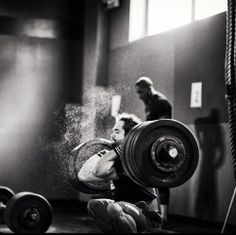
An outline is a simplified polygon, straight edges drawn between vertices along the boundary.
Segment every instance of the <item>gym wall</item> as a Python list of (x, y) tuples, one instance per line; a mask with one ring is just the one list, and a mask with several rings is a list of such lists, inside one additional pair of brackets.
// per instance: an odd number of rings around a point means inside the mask
[[(173, 118), (183, 122), (193, 131), (199, 140), (200, 148), (200, 159), (198, 168), (191, 179), (183, 185), (172, 189), (170, 209), (170, 213), (213, 221), (223, 222), (225, 217), (234, 188), (233, 167), (231, 159), (229, 139), (227, 104), (225, 99), (224, 74), (225, 30), (225, 13), (220, 14), (161, 34), (128, 43), (128, 20), (129, 4), (125, 1), (121, 1), (121, 7), (112, 11), (110, 15), (111, 29), (110, 56), (108, 79), (111, 86), (117, 89), (117, 94), (122, 96), (120, 112), (125, 111), (134, 113), (145, 120), (144, 106), (135, 93), (134, 84), (138, 77), (144, 75), (153, 79), (155, 88), (167, 95), (173, 106)], [(191, 86), (192, 82), (202, 82), (202, 106), (198, 108), (190, 108)], [(235, 224), (234, 218), (236, 210), (234, 206), (229, 223)], [(124, 87), (123, 91), (118, 87)]]
[(9, 187), (16, 192), (23, 191), (31, 191), (41, 194), (49, 199), (60, 198), (77, 198), (77, 192), (73, 190), (66, 177), (66, 169), (65, 160), (55, 149), (61, 129), (58, 125), (56, 113), (60, 112), (61, 106), (66, 103), (80, 103), (82, 98), (81, 94), (82, 72), (84, 12), (83, 1), (70, 1), (70, 5), (65, 0), (37, 1), (20, 0), (22, 1), (0, 0), (0, 75), (0, 108), (1, 112), (0, 119), (0, 185)]

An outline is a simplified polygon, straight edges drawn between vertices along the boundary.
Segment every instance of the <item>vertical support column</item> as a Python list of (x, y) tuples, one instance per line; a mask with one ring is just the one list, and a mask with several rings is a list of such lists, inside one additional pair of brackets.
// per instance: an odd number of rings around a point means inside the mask
[(85, 23), (84, 38), (83, 71), (83, 106), (90, 109), (89, 115), (90, 115), (88, 122), (90, 122), (88, 125), (89, 130), (86, 132), (91, 134), (85, 137), (89, 138), (94, 138), (96, 129), (96, 86), (107, 86), (108, 82), (108, 65), (109, 43), (109, 29), (108, 10), (103, 7), (101, 1), (97, 0), (91, 0), (89, 1), (85, 1)]

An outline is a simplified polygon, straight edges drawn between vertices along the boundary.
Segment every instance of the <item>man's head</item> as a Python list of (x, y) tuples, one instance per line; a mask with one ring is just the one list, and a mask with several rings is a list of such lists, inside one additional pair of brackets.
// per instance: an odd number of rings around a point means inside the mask
[(117, 145), (122, 144), (127, 133), (136, 125), (141, 123), (141, 120), (136, 116), (134, 114), (122, 113), (123, 114), (119, 114), (116, 119), (116, 122), (112, 129), (111, 140), (113, 145)]
[(150, 78), (146, 77), (140, 77), (136, 82), (135, 84), (136, 92), (139, 96), (141, 100), (142, 100), (146, 103), (150, 98), (152, 94), (153, 84), (152, 80)]

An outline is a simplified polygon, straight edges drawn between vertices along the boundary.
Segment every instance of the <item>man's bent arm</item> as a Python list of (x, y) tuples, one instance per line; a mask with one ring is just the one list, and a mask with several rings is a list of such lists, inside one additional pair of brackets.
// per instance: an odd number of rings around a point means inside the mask
[(94, 174), (94, 173), (96, 166), (97, 162), (99, 161), (100, 157), (99, 155), (95, 154), (86, 161), (83, 165), (78, 174), (78, 177), (79, 181), (86, 182), (102, 182), (106, 179), (98, 177)]
[(95, 176), (107, 179), (115, 179), (116, 177), (116, 170), (114, 166), (117, 155), (115, 151), (114, 150), (110, 150), (105, 154), (98, 160), (94, 169), (94, 174)]
[(116, 170), (114, 167), (115, 160), (117, 157), (116, 153), (112, 150), (105, 153), (105, 154), (101, 156), (98, 154), (96, 154), (89, 158), (83, 165), (78, 174), (78, 179), (83, 182), (102, 182), (107, 180), (116, 179), (117, 177)]

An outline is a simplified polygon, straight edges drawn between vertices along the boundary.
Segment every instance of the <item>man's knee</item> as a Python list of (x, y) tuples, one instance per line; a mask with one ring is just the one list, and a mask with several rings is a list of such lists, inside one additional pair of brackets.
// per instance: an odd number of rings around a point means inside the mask
[(90, 215), (95, 216), (102, 216), (103, 218), (104, 214), (107, 214), (107, 206), (112, 203), (114, 203), (114, 200), (110, 199), (106, 199), (103, 198), (99, 199), (92, 199), (88, 201), (87, 206), (87, 210)]
[(118, 204), (116, 203), (112, 203), (107, 206), (107, 211), (110, 217), (114, 219), (118, 218), (124, 214), (122, 207)]
[(118, 203), (113, 203), (109, 205), (108, 204), (107, 211), (108, 215), (112, 218), (115, 231), (116, 232), (120, 233), (121, 232), (137, 232), (137, 226), (134, 218), (129, 214), (125, 211), (123, 209)]
[(112, 200), (104, 199), (92, 199), (88, 201), (87, 207), (88, 213), (92, 216), (99, 228), (104, 232), (112, 232), (112, 222), (110, 217), (107, 212), (107, 207), (109, 204), (109, 203), (113, 202)]
[(87, 209), (88, 213), (94, 217), (95, 216), (101, 216), (99, 215), (103, 216), (104, 212), (106, 212), (106, 208), (109, 204), (111, 201), (112, 200), (98, 199), (92, 199), (88, 201), (87, 205)]
[(95, 199), (92, 199), (88, 201), (87, 206), (87, 210), (89, 214), (93, 215), (94, 213), (94, 211), (96, 211), (98, 207), (98, 205), (100, 202), (99, 201)]

